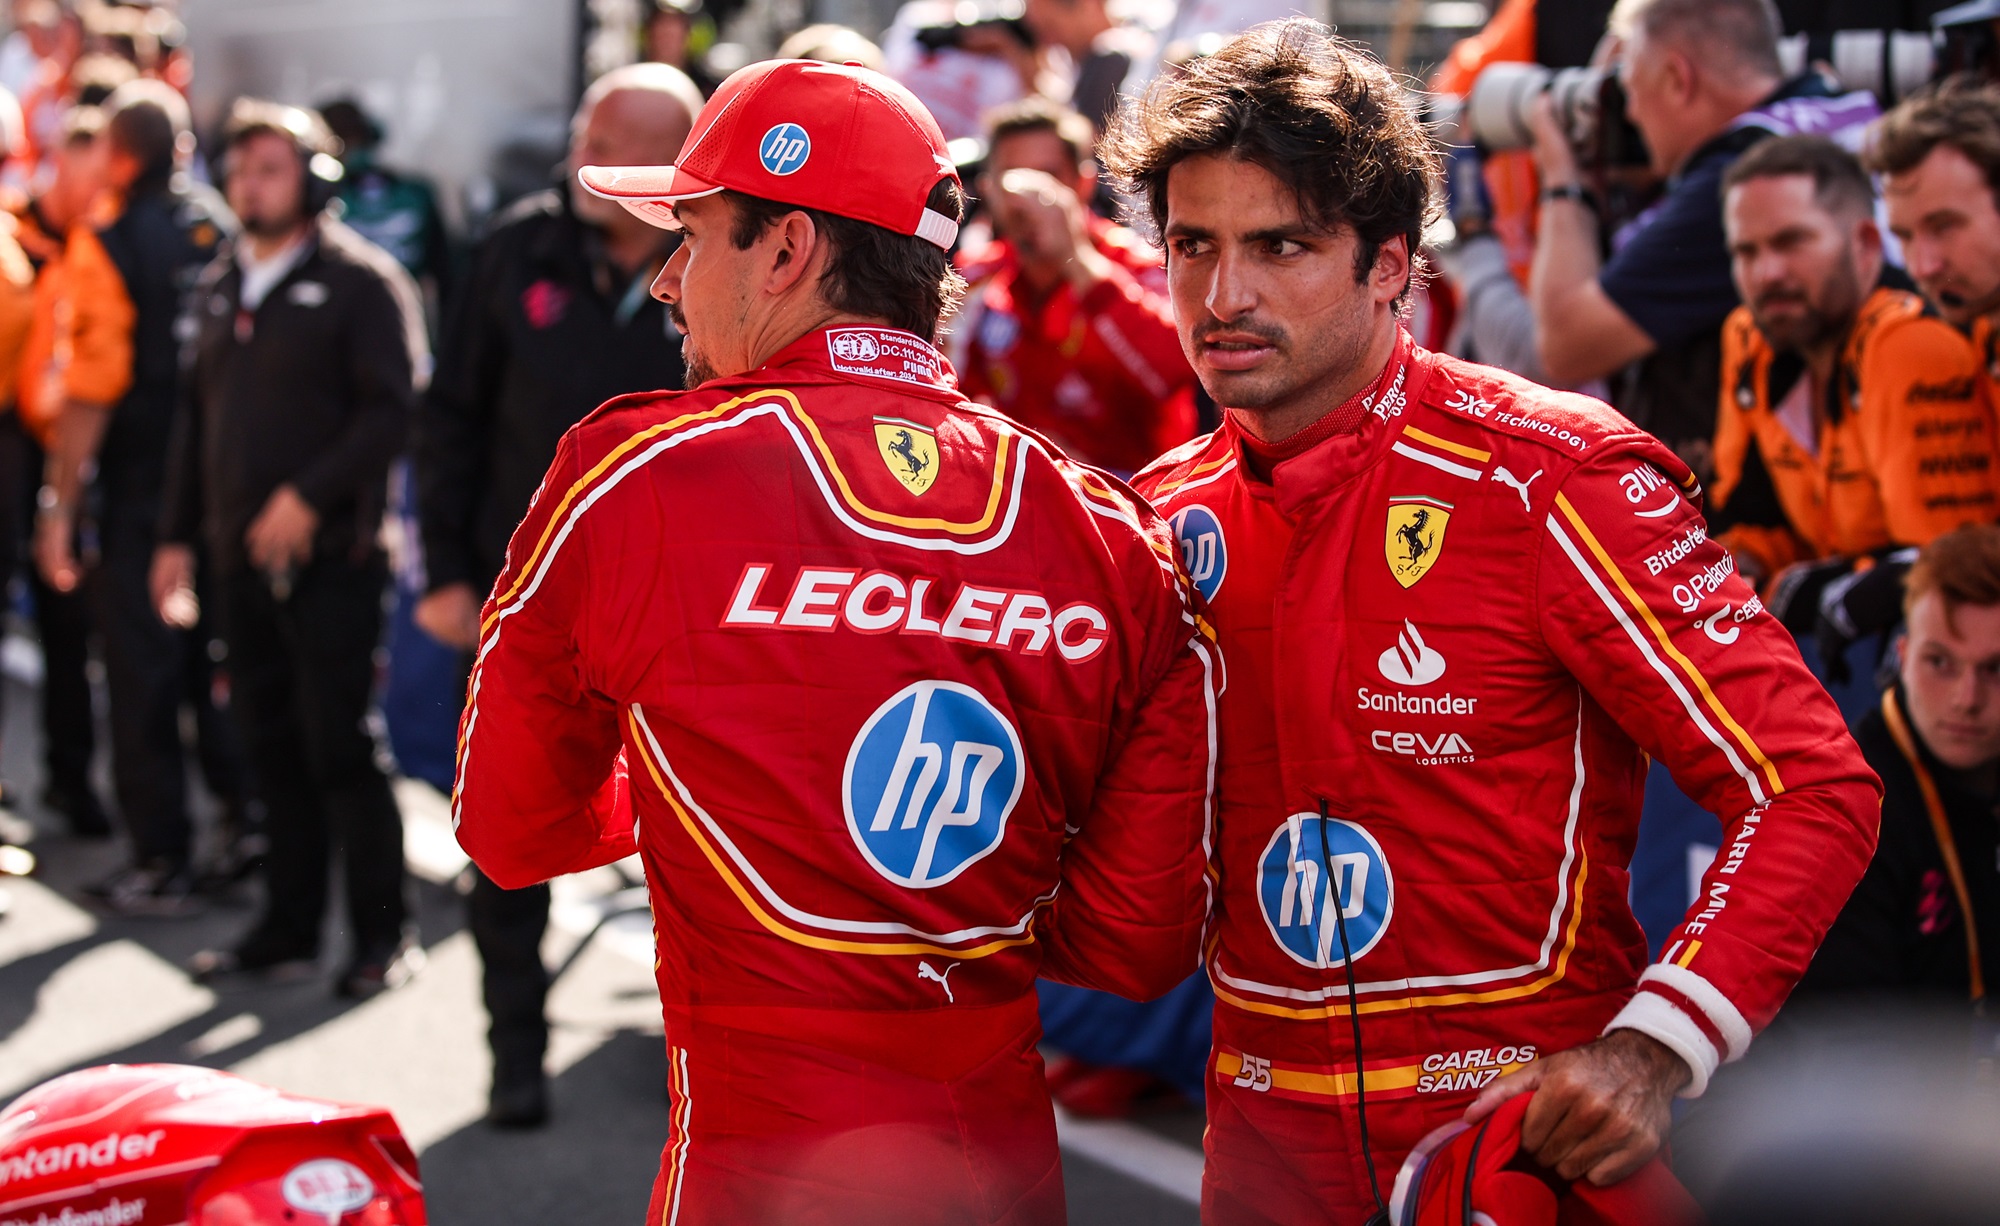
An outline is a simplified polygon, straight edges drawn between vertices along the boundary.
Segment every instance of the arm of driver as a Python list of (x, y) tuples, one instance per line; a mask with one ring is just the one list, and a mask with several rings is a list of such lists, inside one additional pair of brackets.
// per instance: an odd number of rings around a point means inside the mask
[[(1211, 903), (1209, 865), (1217, 727), (1216, 700), (1221, 666), (1213, 641), (1195, 616), (1194, 596), (1175, 566), (1149, 550), (1135, 563), (1134, 590), (1131, 632), (1147, 634), (1139, 683), (1130, 698), (1121, 698), (1122, 726), (1116, 729), (1088, 811), (1063, 850), (1061, 890), (1038, 930), (1045, 945), (1043, 977), (1142, 1000), (1167, 993), (1198, 968), (1201, 942)], [(1149, 516), (1148, 534), (1169, 551), (1166, 527)]]
[(453, 814), (459, 842), (481, 869), (503, 888), (516, 888), (620, 859), (635, 849), (633, 816), (620, 759), (621, 735), (616, 706), (589, 685), (585, 619), (590, 606), (587, 522), (569, 494), (581, 474), (574, 431), (566, 435), (544, 484), (508, 548), (509, 563), (486, 607), (461, 728)]
[[(1607, 1038), (1556, 1058), (1507, 1088), (1512, 1092), (1546, 1081), (1562, 1092), (1549, 1108), (1587, 1103), (1578, 1125), (1548, 1134), (1581, 1158), (1607, 1153), (1605, 1133), (1638, 1126), (1672, 1094), (1699, 1095), (1720, 1063), (1738, 1058), (1790, 992), (1869, 861), (1879, 820), (1881, 788), (1824, 690), (1801, 662), (1791, 638), (1759, 604), (1682, 490), (1694, 488), (1684, 465), (1649, 437), (1594, 442), (1592, 456), (1565, 481), (1546, 517), (1538, 596), (1545, 639), (1593, 704), (1650, 757), (1665, 764), (1683, 791), (1723, 820), (1723, 845), (1682, 923), (1667, 937), (1661, 960), (1641, 974), (1634, 997), (1607, 1027)], [(1630, 847), (1632, 830), (1586, 831), (1585, 846)], [(1672, 1052), (1685, 1066), (1686, 1081), (1660, 1073), (1653, 1047)], [(1607, 1055), (1610, 1041), (1644, 1053), (1644, 1058)], [(1648, 1038), (1652, 1048), (1618, 1035), (1628, 1029)], [(1670, 513), (1643, 516), (1670, 501)]]

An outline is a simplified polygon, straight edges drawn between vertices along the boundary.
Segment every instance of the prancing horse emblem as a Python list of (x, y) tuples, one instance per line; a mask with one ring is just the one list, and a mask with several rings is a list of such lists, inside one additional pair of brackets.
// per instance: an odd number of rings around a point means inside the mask
[(1429, 497), (1401, 497), (1390, 499), (1385, 542), (1385, 559), (1400, 585), (1407, 588), (1419, 581), (1435, 563), (1440, 554), (1452, 511), (1451, 504)]
[(934, 433), (926, 427), (899, 419), (877, 418), (874, 427), (880, 455), (886, 467), (912, 494), (922, 495), (934, 484), (937, 475), (938, 449)]

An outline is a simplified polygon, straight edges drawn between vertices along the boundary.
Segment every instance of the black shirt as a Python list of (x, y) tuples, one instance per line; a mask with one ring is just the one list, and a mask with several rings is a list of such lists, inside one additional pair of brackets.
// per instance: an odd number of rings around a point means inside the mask
[[(1910, 1000), (1967, 1002), (1970, 984), (1965, 918), (1944, 861), (1914, 768), (1897, 745), (1879, 704), (1856, 728), (1856, 738), (1870, 766), (1882, 777), (1885, 793), (1878, 848), (1864, 876), (1793, 994), (1792, 1002), (1828, 1002), (1839, 996), (1892, 994)], [(1975, 919), (1984, 978), (1990, 989), (2000, 976), (2000, 798), (1982, 792), (1971, 780), (1936, 761), (1906, 718), (1918, 756), (1936, 788), (1949, 825)], [(1893, 696), (1906, 716), (1908, 707), (1899, 687)]]
[(602, 255), (597, 233), (574, 218), (560, 192), (548, 191), (524, 199), (503, 213), (476, 250), (441, 343), (437, 373), (419, 411), (415, 452), (419, 510), (430, 588), (466, 582), (482, 593), (503, 568), (505, 549), (569, 427), (610, 399), (631, 392), (680, 389), (683, 372), (679, 338), (663, 305), (650, 296), (650, 269), (633, 278), (617, 273)]
[(97, 458), (98, 482), (112, 501), (152, 505), (160, 497), (169, 435), (176, 410), (181, 340), (176, 330), (188, 292), (223, 240), (235, 232), (236, 222), (215, 191), (176, 175), (173, 181), (134, 186), (119, 217), (99, 232), (99, 238), (122, 279), (134, 309), (131, 386), (110, 415)]
[(229, 574), (249, 566), (243, 535), (276, 487), (290, 482), (320, 516), (314, 558), (345, 554), (357, 561), (374, 548), (391, 460), (402, 450), (428, 353), (416, 291), (408, 274), (387, 254), (335, 220), (322, 219), (308, 239), (308, 251), (251, 312), (241, 307), (242, 274), (232, 254), (222, 255), (204, 271), (189, 304), (195, 332), (172, 442), (161, 540), (189, 544), (201, 533), (219, 570)]

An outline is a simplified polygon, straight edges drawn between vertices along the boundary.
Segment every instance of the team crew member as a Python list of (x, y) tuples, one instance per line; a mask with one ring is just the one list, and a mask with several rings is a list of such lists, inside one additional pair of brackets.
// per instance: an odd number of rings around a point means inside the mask
[(1881, 177), (1889, 227), (1901, 244), (1909, 273), (1946, 321), (1970, 333), (1980, 354), (1982, 381), (1989, 402), (2000, 406), (2000, 345), (1995, 329), (2000, 320), (2000, 89), (1953, 80), (1930, 92), (1905, 101), (1871, 127), (1865, 153), (1867, 169)]
[(1195, 434), (1194, 377), (1178, 347), (1157, 251), (1132, 231), (1091, 214), (1087, 204), (1096, 187), (1091, 124), (1081, 115), (1033, 97), (997, 113), (989, 122), (990, 158), (984, 188), (1000, 237), (961, 262), (974, 290), (961, 329), (968, 337), (963, 383), (965, 393), (1050, 436), (1075, 457), (1127, 475)]
[(1892, 545), (1921, 545), (1965, 523), (1991, 521), (1996, 511), (1994, 431), (1989, 408), (1977, 390), (1979, 364), (1974, 347), (1912, 292), (1879, 284), (1883, 263), (1870, 180), (1854, 156), (1822, 137), (1780, 137), (1746, 152), (1725, 175), (1725, 216), (1736, 282), (1744, 301), (1726, 323), (1710, 526), (1735, 556), (1739, 570), (1753, 585), (1763, 585), (1793, 563), (1867, 555)]
[[(474, 251), (467, 285), (444, 336), (438, 369), (419, 410), (415, 456), (428, 592), (414, 610), (417, 624), (439, 641), (469, 654), (478, 644), (480, 601), (503, 566), (507, 540), (525, 512), (566, 430), (602, 403), (625, 392), (681, 387), (680, 341), (664, 305), (648, 295), (674, 237), (572, 183), (511, 205)], [(494, 1064), (488, 1119), (499, 1127), (532, 1127), (546, 1120), (547, 972), (540, 953), (549, 913), (549, 889), (502, 890), (480, 873), (468, 899), (468, 923), (480, 953)], [(593, 81), (573, 120), (569, 170), (594, 162), (661, 163), (677, 157), (703, 99), (687, 76), (663, 63), (618, 68)]]
[[(1385, 68), (1303, 19), (1258, 27), (1155, 90), (1110, 139), (1107, 159), (1161, 225), (1181, 339), (1202, 382), (1228, 412), (1223, 429), (1162, 459), (1138, 482), (1173, 522), (1228, 659), (1218, 858), (1222, 886), (1208, 968), (1217, 992), (1204, 1199), (1206, 1221), (1360, 1222), (1376, 1209), (1400, 1160), (1432, 1128), (1531, 1088), (1525, 1148), (1565, 1179), (1610, 1183), (1641, 1167), (1661, 1144), (1674, 1094), (1697, 1095), (1777, 1009), (1868, 859), (1880, 794), (1833, 707), (1704, 527), (1690, 473), (1668, 449), (1599, 403), (1416, 348), (1398, 324), (1437, 167), (1432, 145)], [(1626, 897), (1647, 754), (1725, 821), (1725, 842), (1696, 903), (1653, 967)]]
[(636, 835), (652, 891), (670, 1067), (671, 1130), (651, 1210), (654, 1222), (1048, 1222), (1064, 1217), (1060, 1164), (1040, 1061), (1033, 981), (1038, 974), (1143, 998), (1167, 991), (1193, 967), (1206, 912), (1205, 853), (1215, 662), (1162, 524), (1140, 502), (1013, 423), (968, 405), (931, 340), (960, 284), (947, 259), (963, 200), (936, 123), (904, 88), (864, 68), (771, 60), (730, 77), (702, 113), (678, 167), (586, 168), (584, 184), (686, 234), (657, 286), (685, 327), (690, 392), (616, 399), (567, 434), (486, 609), (462, 736), (455, 812), (460, 841), (494, 881), (510, 889), (631, 853)]

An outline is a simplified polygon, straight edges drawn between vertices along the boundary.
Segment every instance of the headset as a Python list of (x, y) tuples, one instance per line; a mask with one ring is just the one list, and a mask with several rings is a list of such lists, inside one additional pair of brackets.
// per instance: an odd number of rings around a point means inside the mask
[(232, 150), (238, 142), (254, 132), (280, 132), (291, 138), (301, 166), (303, 210), (308, 217), (317, 217), (333, 203), (345, 181), (345, 168), (339, 159), (340, 143), (320, 117), (304, 109), (256, 99), (241, 99), (233, 106), (222, 135), (225, 150)]

